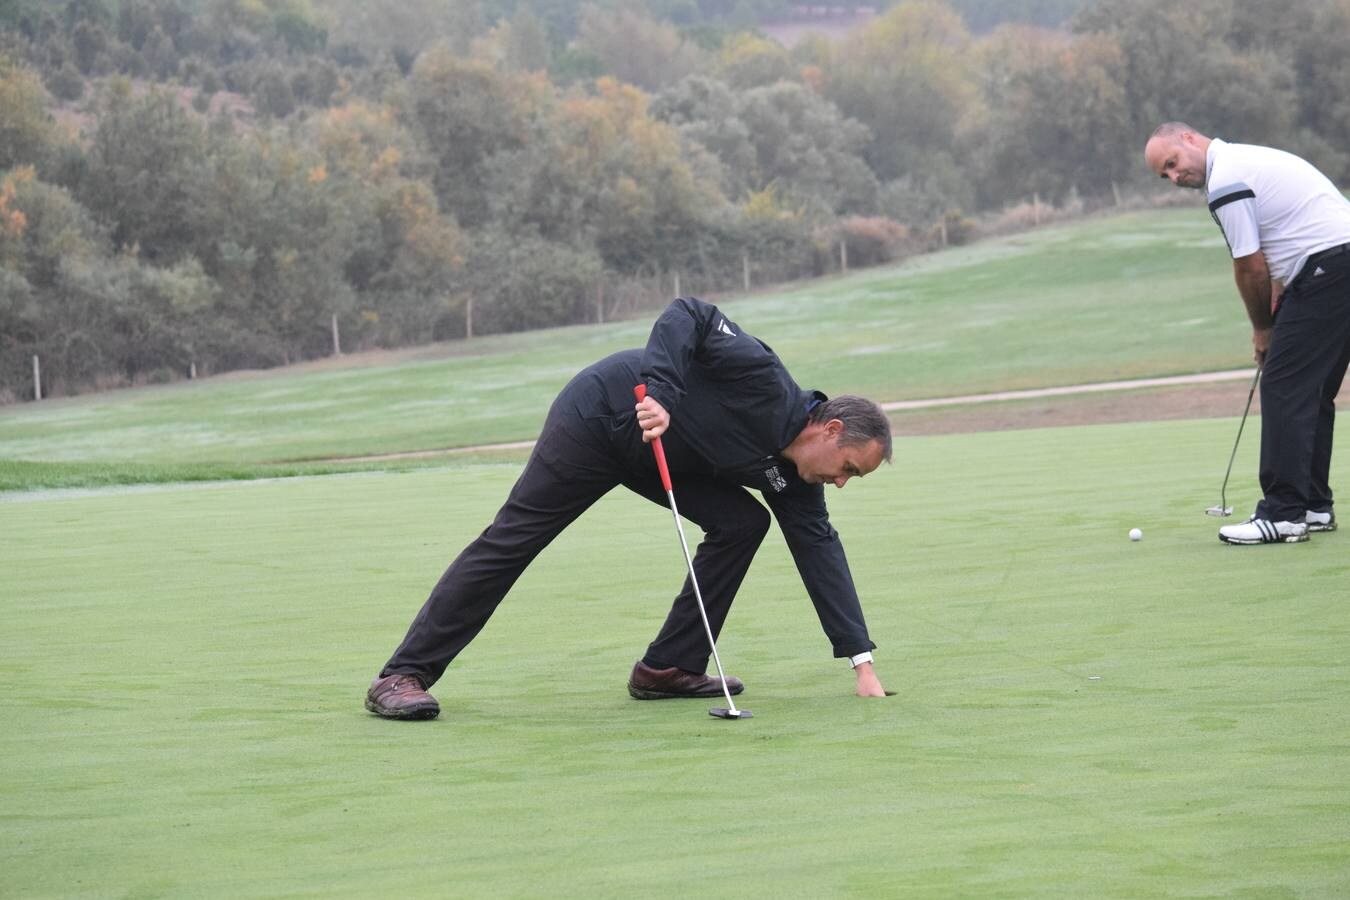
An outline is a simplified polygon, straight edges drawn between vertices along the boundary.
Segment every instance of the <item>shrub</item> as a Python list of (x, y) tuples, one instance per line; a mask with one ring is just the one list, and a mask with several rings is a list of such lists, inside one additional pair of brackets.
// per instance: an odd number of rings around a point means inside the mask
[(843, 241), (847, 249), (847, 259), (850, 267), (862, 267), (880, 264), (910, 255), (922, 249), (916, 241), (910, 228), (889, 218), (853, 216), (839, 221), (838, 238)]

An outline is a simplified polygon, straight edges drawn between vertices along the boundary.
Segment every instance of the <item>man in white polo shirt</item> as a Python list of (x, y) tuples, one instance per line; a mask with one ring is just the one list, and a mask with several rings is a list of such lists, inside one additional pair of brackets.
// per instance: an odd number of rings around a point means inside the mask
[(1329, 476), (1337, 393), (1350, 363), (1350, 204), (1328, 178), (1303, 159), (1278, 149), (1213, 140), (1180, 121), (1160, 125), (1145, 146), (1145, 161), (1155, 173), (1181, 187), (1206, 190), (1209, 209), (1230, 247), (1237, 287), (1251, 322), (1256, 363), (1261, 367), (1262, 442), (1259, 477), (1264, 495), (1249, 521), (1220, 528), (1220, 540), (1234, 545), (1307, 541), (1309, 532), (1336, 530)]

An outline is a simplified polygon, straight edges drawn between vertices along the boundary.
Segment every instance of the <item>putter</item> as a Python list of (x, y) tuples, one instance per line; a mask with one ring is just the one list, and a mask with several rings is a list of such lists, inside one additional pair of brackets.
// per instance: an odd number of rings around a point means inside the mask
[[(657, 436), (651, 443), (662, 483), (667, 495), (683, 551), (701, 618), (721, 682), (722, 690), (728, 704), (727, 708), (715, 707), (708, 709), (711, 716), (726, 719), (738, 719), (751, 717), (752, 713), (748, 710), (737, 708), (727, 686), (726, 676), (723, 670), (709, 623), (673, 492), (673, 487), (661, 441)], [(640, 403), (647, 396), (644, 383), (634, 387), (634, 394)]]
[(1226, 488), (1240, 440), (1261, 373), (1261, 367), (1258, 366), (1252, 381), (1251, 386), (1233, 448), (1221, 488), (1221, 503), (1217, 506), (1211, 507), (1206, 510), (1207, 515), (1215, 517), (1227, 517), (1232, 515), (1233, 511), (1231, 506), (1226, 505)]

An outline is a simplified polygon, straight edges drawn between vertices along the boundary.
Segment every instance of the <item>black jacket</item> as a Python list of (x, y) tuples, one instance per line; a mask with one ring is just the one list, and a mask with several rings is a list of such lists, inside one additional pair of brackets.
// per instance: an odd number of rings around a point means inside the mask
[[(849, 657), (873, 648), (840, 538), (830, 523), (822, 485), (810, 485), (799, 478), (793, 464), (779, 455), (806, 426), (808, 410), (827, 399), (824, 394), (799, 388), (770, 346), (745, 333), (714, 306), (694, 298), (678, 298), (658, 317), (639, 363), (639, 376), (651, 396), (671, 414), (669, 432), (701, 459), (716, 476), (759, 490), (778, 523), (836, 657)], [(632, 411), (632, 380), (628, 381), (624, 410)], [(614, 372), (620, 381), (630, 378), (629, 371)], [(606, 378), (611, 393), (622, 386)]]

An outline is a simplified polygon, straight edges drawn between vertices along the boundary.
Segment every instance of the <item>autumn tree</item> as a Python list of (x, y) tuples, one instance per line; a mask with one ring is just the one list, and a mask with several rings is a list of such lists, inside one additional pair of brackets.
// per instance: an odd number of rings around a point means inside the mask
[(1017, 26), (997, 30), (980, 48), (986, 79), (983, 84), (985, 115), (982, 123), (971, 129), (968, 160), (985, 207), (1038, 196), (1047, 202), (1060, 202), (1073, 191), (1085, 196), (1109, 196), (1128, 180), (1137, 167), (1137, 149), (1123, 87), (1125, 58), (1114, 38), (1101, 34), (1074, 37)]
[(866, 124), (872, 134), (864, 155), (876, 176), (883, 181), (923, 172), (936, 154), (950, 154), (957, 145), (959, 126), (976, 94), (969, 36), (960, 18), (948, 6), (931, 0), (919, 0), (897, 6), (846, 40), (824, 77), (824, 92), (846, 116)]
[(354, 230), (352, 249), (343, 266), (346, 279), (356, 293), (355, 318), (348, 328), (380, 345), (393, 346), (461, 335), (463, 294), (460, 283), (466, 251), (462, 234), (455, 222), (441, 212), (437, 198), (425, 178), (431, 167), (412, 135), (398, 121), (393, 108), (355, 101), (325, 113), (311, 124), (311, 139), (323, 158), (326, 177), (343, 185), (344, 207), (363, 223)]
[(740, 32), (724, 42), (718, 53), (713, 71), (716, 76), (735, 89), (745, 89), (772, 85), (779, 81), (796, 79), (798, 72), (787, 50), (777, 43), (756, 35)]
[(601, 60), (608, 74), (621, 81), (651, 91), (659, 90), (696, 71), (702, 63), (702, 53), (697, 46), (685, 40), (672, 25), (654, 20), (627, 7), (612, 10), (588, 3), (582, 8), (576, 45)]

